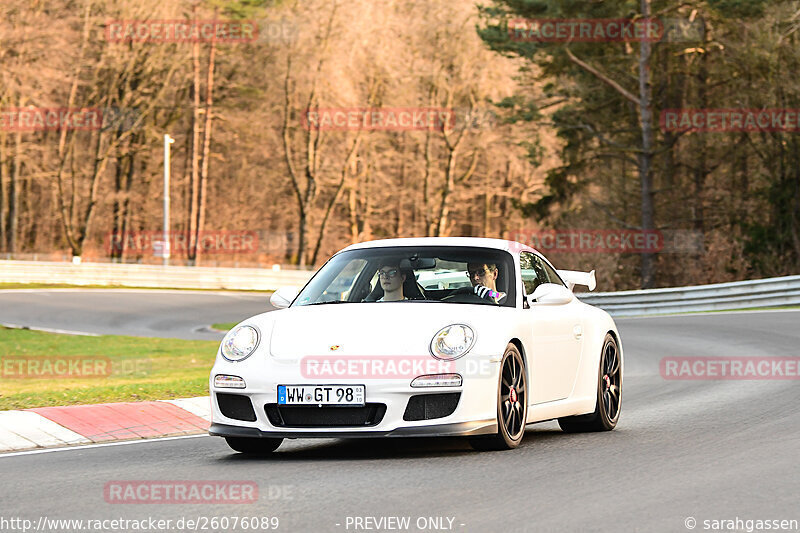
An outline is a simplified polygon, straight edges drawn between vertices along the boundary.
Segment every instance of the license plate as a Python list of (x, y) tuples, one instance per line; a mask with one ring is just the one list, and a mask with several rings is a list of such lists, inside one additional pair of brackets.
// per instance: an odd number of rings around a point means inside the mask
[(278, 405), (286, 405), (361, 406), (365, 406), (365, 385), (278, 385)]

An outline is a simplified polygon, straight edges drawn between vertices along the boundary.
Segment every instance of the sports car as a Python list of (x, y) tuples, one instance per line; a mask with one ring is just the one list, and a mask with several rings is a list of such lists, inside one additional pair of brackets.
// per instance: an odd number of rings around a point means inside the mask
[(521, 444), (527, 424), (556, 419), (565, 432), (613, 430), (620, 416), (623, 368), (622, 344), (615, 323), (606, 312), (582, 302), (572, 291), (577, 284), (595, 289), (595, 272), (558, 270), (535, 249), (513, 241), (479, 238), (413, 238), (372, 241), (351, 245), (332, 256), (302, 289), (288, 287), (277, 290), (269, 299), (276, 310), (250, 317), (229, 331), (221, 343), (210, 377), (212, 409), (211, 435), (223, 436), (234, 451), (255, 454), (274, 452), (286, 438), (463, 436), (478, 450), (513, 449)]

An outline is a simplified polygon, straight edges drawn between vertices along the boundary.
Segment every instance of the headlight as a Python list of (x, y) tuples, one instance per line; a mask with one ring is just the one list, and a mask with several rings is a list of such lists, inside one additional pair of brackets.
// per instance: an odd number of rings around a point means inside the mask
[(224, 358), (230, 361), (240, 361), (246, 358), (252, 354), (258, 346), (260, 339), (260, 334), (258, 330), (255, 326), (239, 326), (230, 331), (222, 341), (221, 352)]
[(464, 355), (470, 350), (474, 343), (475, 337), (473, 330), (469, 326), (462, 324), (454, 324), (442, 328), (433, 338), (430, 345), (430, 349), (433, 356), (439, 359), (448, 360), (454, 360)]

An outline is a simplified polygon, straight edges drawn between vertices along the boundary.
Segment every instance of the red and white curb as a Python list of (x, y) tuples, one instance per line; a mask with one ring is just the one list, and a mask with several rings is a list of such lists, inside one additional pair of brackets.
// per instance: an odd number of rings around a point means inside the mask
[(210, 421), (210, 397), (204, 396), (184, 399), (35, 408), (23, 410), (0, 411), (0, 453), (4, 452), (125, 440), (197, 434), (207, 432)]

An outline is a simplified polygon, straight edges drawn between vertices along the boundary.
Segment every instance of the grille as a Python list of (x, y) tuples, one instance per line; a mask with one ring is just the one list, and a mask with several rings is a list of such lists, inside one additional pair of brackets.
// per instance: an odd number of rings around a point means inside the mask
[(445, 417), (451, 415), (455, 410), (458, 404), (461, 393), (457, 392), (455, 393), (443, 393), (415, 395), (410, 398), (403, 417), (404, 421), (410, 421), (427, 420)]
[(265, 404), (265, 411), (271, 424), (277, 427), (364, 427), (377, 425), (382, 419), (386, 410), (386, 405), (381, 403), (368, 403), (362, 407), (329, 407), (307, 406), (280, 406), (276, 404)]
[(220, 393), (216, 394), (219, 407), (223, 415), (229, 418), (238, 420), (251, 422), (256, 421), (256, 415), (249, 397), (243, 395)]

